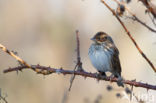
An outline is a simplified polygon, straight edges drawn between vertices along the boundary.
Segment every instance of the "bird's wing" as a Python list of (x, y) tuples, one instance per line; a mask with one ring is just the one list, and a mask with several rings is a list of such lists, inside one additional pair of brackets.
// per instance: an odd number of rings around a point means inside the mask
[(111, 57), (112, 68), (115, 73), (114, 74), (116, 77), (121, 76), (121, 67), (119, 57), (119, 52), (115, 45), (112, 45), (110, 48), (112, 52), (112, 59)]

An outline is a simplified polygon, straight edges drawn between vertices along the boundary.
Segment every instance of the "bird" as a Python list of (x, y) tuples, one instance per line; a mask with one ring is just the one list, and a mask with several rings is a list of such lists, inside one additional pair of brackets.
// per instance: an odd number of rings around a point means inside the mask
[(112, 76), (118, 78), (117, 85), (120, 86), (124, 87), (123, 83), (120, 81), (122, 81), (121, 72), (122, 71), (121, 68), (119, 57), (119, 51), (115, 45), (113, 40), (112, 40), (111, 36), (110, 36), (104, 32), (100, 31), (101, 32), (97, 32), (91, 39), (93, 42), (90, 47), (89, 50), (88, 54), (91, 62), (92, 64), (99, 73), (100, 75), (105, 76), (106, 76), (106, 72), (108, 72), (112, 73), (111, 78)]

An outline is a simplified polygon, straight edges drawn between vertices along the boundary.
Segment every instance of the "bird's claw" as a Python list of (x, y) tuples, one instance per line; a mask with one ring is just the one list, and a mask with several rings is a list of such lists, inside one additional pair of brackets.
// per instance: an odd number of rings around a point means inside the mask
[(121, 78), (120, 76), (117, 81), (118, 86), (120, 86), (124, 87), (123, 80), (122, 76)]
[(105, 79), (107, 77), (104, 75), (99, 74), (101, 73), (95, 73), (96, 77), (100, 79)]
[(112, 73), (109, 77), (111, 82), (113, 80), (114, 76)]

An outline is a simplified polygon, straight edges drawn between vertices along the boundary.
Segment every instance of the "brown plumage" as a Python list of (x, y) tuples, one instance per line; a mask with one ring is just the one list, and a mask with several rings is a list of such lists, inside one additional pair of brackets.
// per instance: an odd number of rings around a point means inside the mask
[[(93, 65), (100, 73), (100, 74), (105, 75), (106, 75), (105, 72), (109, 71), (109, 72), (113, 73), (111, 74), (121, 80), (121, 67), (119, 57), (119, 52), (114, 43), (111, 37), (105, 33), (103, 32), (99, 32), (90, 40), (92, 40), (95, 42), (90, 46), (89, 51), (89, 56), (91, 61)], [(119, 82), (118, 84), (119, 86), (123, 86), (124, 85)]]

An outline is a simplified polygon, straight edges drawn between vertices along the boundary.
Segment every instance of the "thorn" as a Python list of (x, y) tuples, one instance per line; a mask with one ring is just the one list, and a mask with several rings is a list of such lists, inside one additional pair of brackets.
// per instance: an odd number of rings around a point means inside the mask
[(65, 73), (61, 73), (65, 76), (67, 75)]
[(22, 69), (17, 70), (21, 72), (22, 72)]
[(84, 76), (85, 81), (87, 77), (88, 76)]
[(63, 70), (63, 67), (61, 67), (60, 70)]
[(135, 82), (136, 82), (136, 79), (134, 79), (130, 81)]

